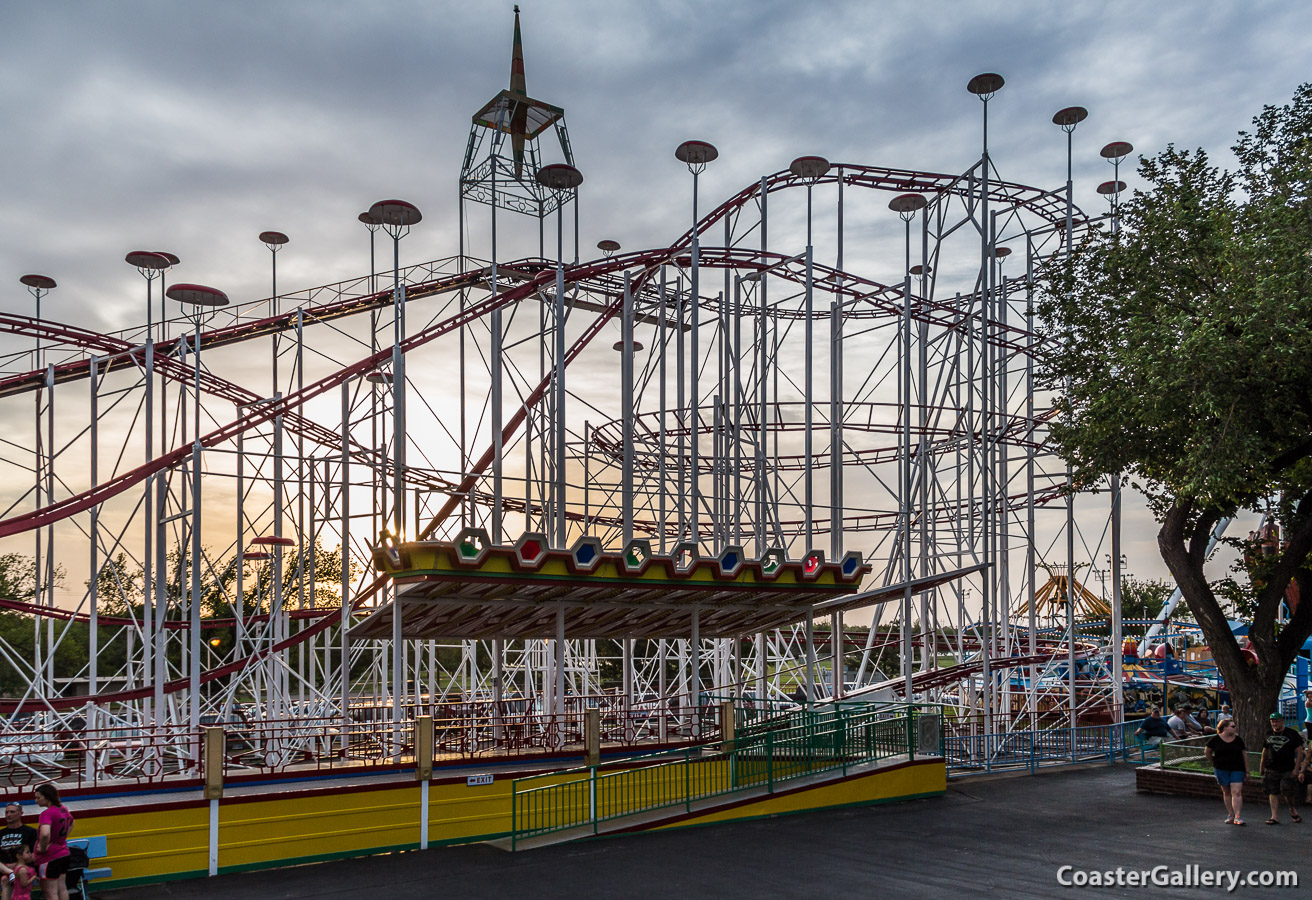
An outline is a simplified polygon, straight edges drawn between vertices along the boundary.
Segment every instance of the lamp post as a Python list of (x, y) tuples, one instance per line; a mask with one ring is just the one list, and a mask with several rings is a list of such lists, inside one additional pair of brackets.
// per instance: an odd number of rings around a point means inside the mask
[[(683, 429), (689, 442), (687, 448), (689, 483), (686, 493), (689, 505), (687, 539), (700, 544), (700, 480), (699, 475), (700, 455), (698, 438), (699, 430), (699, 331), (700, 315), (699, 274), (700, 268), (699, 179), (709, 163), (718, 158), (718, 150), (708, 142), (693, 140), (681, 143), (675, 150), (675, 157), (686, 165), (693, 178), (692, 215), (689, 294), (690, 298), (690, 334), (689, 413), (691, 420)], [(680, 381), (684, 375), (682, 370), (679, 374)]]
[(370, 236), (370, 247), (369, 289), (372, 294), (377, 291), (376, 278), (375, 234), (382, 224), (369, 209), (357, 215), (358, 220), (366, 226)]
[[(991, 542), (989, 538), (992, 511), (989, 499), (993, 489), (989, 464), (988, 437), (984, 425), (987, 421), (987, 410), (982, 402), (980, 411), (982, 444), (980, 451), (980, 481), (985, 500), (982, 504), (982, 526), (980, 530), (981, 559), (986, 568), (981, 578), (981, 652), (984, 699), (984, 728), (986, 735), (992, 731), (993, 701), (992, 697), (991, 644), (993, 632), (991, 605), (995, 596), (991, 578)], [(988, 148), (988, 103), (1005, 84), (1005, 79), (999, 73), (983, 73), (970, 78), (966, 89), (982, 101), (982, 149), (980, 163), (979, 225), (981, 237), (981, 257), (980, 264), (982, 292), (987, 292), (989, 273), (991, 269), (991, 235), (989, 211), (989, 184), (991, 163)], [(985, 373), (989, 372), (987, 354), (989, 349), (987, 311), (981, 316), (980, 329), (981, 354)], [(986, 301), (980, 305), (986, 311), (988, 305)]]
[(574, 193), (583, 181), (583, 176), (575, 167), (561, 163), (544, 166), (538, 169), (535, 177), (538, 183), (555, 194), (557, 218), (557, 259), (553, 313), (553, 364), (552, 387), (553, 437), (553, 477), (552, 488), (553, 538), (557, 549), (566, 549), (565, 480), (566, 393), (565, 388), (564, 280), (563, 257), (563, 209), (567, 193)]
[(399, 241), (409, 233), (411, 227), (422, 219), (421, 213), (414, 205), (402, 200), (385, 200), (374, 204), (369, 211), (370, 217), (377, 222), (392, 239), (394, 247), (393, 334), (392, 362), (394, 470), (393, 474), (392, 529), (398, 540), (403, 540), (405, 532), (405, 506), (404, 502), (406, 449), (405, 398), (405, 382), (404, 357), (400, 346), (405, 337), (405, 320), (404, 293), (399, 274)]
[[(271, 314), (276, 317), (280, 314), (277, 289), (277, 253), (289, 240), (286, 234), (275, 231), (266, 231), (259, 234), (259, 239), (271, 252), (272, 277), (271, 300)], [(273, 354), (272, 358), (273, 392), (275, 396), (279, 389), (278, 378), (278, 358), (279, 330), (275, 330), (273, 334)]]
[[(1127, 185), (1119, 179), (1119, 167), (1122, 161), (1133, 151), (1133, 147), (1129, 142), (1121, 141), (1114, 141), (1105, 145), (1100, 152), (1101, 156), (1113, 165), (1114, 175), (1113, 181), (1107, 182), (1100, 186), (1099, 192), (1108, 196), (1111, 203), (1111, 211), (1112, 231), (1114, 235), (1119, 233), (1119, 194), (1126, 189)], [(1102, 190), (1110, 185), (1113, 190)]]
[[(43, 444), (41, 429), (42, 409), (42, 390), (40, 385), (34, 393), (35, 417), (35, 502), (38, 509), (45, 503), (53, 503), (53, 432), (54, 424), (52, 407), (50, 411), (47, 439)], [(47, 605), (53, 606), (54, 567), (53, 558), (53, 525), (47, 529), (47, 551), (43, 566), (43, 543), (40, 529), (35, 529), (34, 596), (38, 604), (42, 603), (45, 594)], [(44, 666), (41, 661), (40, 618), (34, 621), (34, 643), (37, 674), (46, 687), (48, 697), (53, 687), (53, 620), (47, 620), (47, 651)], [(20, 277), (20, 281), (35, 299), (35, 316), (37, 323), (41, 322), (41, 298), (57, 286), (55, 279), (39, 274), (27, 274)], [(43, 357), (39, 331), (34, 344), (34, 369), (42, 369)], [(53, 406), (53, 369), (46, 371), (45, 388), (48, 401)], [(51, 459), (47, 464), (45, 443), (49, 444)]]
[[(553, 449), (552, 512), (554, 521), (553, 542), (558, 549), (566, 549), (565, 489), (565, 375), (563, 240), (563, 210), (566, 192), (574, 193), (583, 180), (582, 174), (572, 166), (562, 163), (544, 166), (538, 169), (535, 177), (538, 183), (555, 194), (557, 218), (557, 261), (553, 310), (553, 373), (552, 377)], [(554, 675), (553, 714), (560, 715), (564, 710), (565, 660), (564, 608), (557, 607), (553, 660)]]
[[(194, 326), (192, 353), (194, 377), (193, 415), (194, 431), (192, 448), (190, 574), (189, 605), (190, 609), (189, 648), (189, 727), (194, 734), (199, 727), (200, 711), (200, 666), (201, 538), (202, 516), (201, 489), (201, 472), (202, 452), (200, 418), (201, 324), (211, 311), (228, 304), (228, 297), (221, 291), (201, 284), (175, 284), (168, 289), (167, 296), (181, 304), (188, 310)], [(163, 688), (157, 673), (156, 693)]]
[[(148, 464), (154, 457), (153, 437), (154, 423), (154, 364), (153, 283), (156, 278), (163, 279), (163, 274), (172, 264), (169, 258), (159, 252), (136, 250), (125, 254), (125, 261), (138, 270), (147, 283), (147, 328), (145, 344), (144, 373), (145, 392), (144, 413), (145, 460)], [(153, 596), (153, 580), (154, 496), (155, 477), (146, 478), (143, 511), (145, 534), (143, 558), (143, 623), (145, 627), (142, 664), (145, 673), (151, 670), (150, 655), (152, 650), (153, 608), (159, 598)], [(165, 434), (161, 433), (161, 449), (164, 449)], [(161, 327), (165, 316), (161, 308)], [(161, 299), (165, 296), (162, 288)], [(142, 679), (149, 683), (147, 676)]]
[[(807, 198), (807, 231), (804, 308), (804, 497), (803, 502), (805, 553), (810, 553), (814, 548), (814, 480), (813, 457), (814, 423), (814, 356), (812, 344), (814, 329), (813, 231), (813, 188), (816, 182), (829, 171), (830, 164), (827, 159), (817, 156), (803, 156), (793, 160), (789, 167), (791, 173), (806, 184)], [(813, 609), (808, 607), (806, 621), (806, 694), (808, 703), (815, 701), (815, 675), (814, 616)]]
[[(1069, 633), (1067, 648), (1067, 686), (1068, 700), (1071, 705), (1071, 728), (1078, 726), (1075, 691), (1075, 491), (1067, 494), (1067, 593), (1070, 601), (1067, 605), (1067, 626)], [(1067, 227), (1065, 231), (1065, 258), (1071, 261), (1071, 244), (1075, 237), (1075, 184), (1072, 180), (1072, 149), (1076, 126), (1089, 117), (1089, 111), (1082, 106), (1068, 106), (1052, 115), (1052, 122), (1067, 134)], [(1067, 464), (1067, 485), (1073, 482), (1072, 467)], [(1072, 744), (1071, 755), (1075, 757), (1075, 745)]]
[[(273, 486), (274, 490), (273, 521), (275, 536), (282, 538), (285, 497), (283, 433), (284, 423), (283, 416), (280, 411), (275, 417), (274, 432)], [(276, 231), (266, 231), (259, 234), (259, 239), (271, 253), (271, 315), (277, 318), (281, 313), (277, 287), (277, 254), (290, 241), (286, 234)], [(281, 324), (272, 330), (272, 387), (270, 397), (276, 400), (280, 395), (279, 365)], [(302, 469), (305, 458), (303, 436), (298, 443), (296, 474), (298, 504), (304, 502)], [(280, 554), (274, 561), (274, 588), (278, 603), (282, 604), (283, 561)], [(297, 352), (295, 367), (298, 379), (303, 381), (302, 334), (300, 316), (297, 321)], [(299, 533), (303, 523), (303, 506), (298, 516), (297, 529)]]
[[(680, 458), (688, 461), (689, 482), (686, 489), (681, 485), (680, 495), (688, 498), (687, 531), (680, 537), (700, 544), (699, 411), (699, 330), (700, 316), (699, 273), (700, 268), (699, 179), (708, 164), (718, 158), (718, 149), (708, 141), (692, 140), (681, 143), (675, 150), (675, 158), (685, 164), (693, 177), (689, 299), (690, 307), (690, 349), (688, 422), (684, 426), (681, 440), (688, 440), (687, 452), (681, 447)], [(694, 605), (690, 632), (690, 688), (694, 737), (700, 735), (700, 710), (701, 706), (700, 669), (699, 610)], [(679, 340), (682, 347), (682, 322), (680, 322)], [(681, 386), (684, 373), (681, 368), (678, 377)]]
[[(911, 560), (912, 479), (911, 468), (911, 410), (913, 398), (911, 358), (911, 224), (917, 214), (927, 206), (927, 199), (920, 193), (905, 193), (894, 197), (889, 203), (889, 208), (898, 214), (904, 223), (905, 243), (903, 289), (903, 304), (900, 334), (901, 342), (900, 391), (902, 427), (900, 431), (901, 443), (899, 475), (899, 502), (903, 544), (902, 579), (904, 583), (902, 610), (902, 663), (907, 701), (913, 699), (912, 666), (913, 649), (910, 624), (912, 567)], [(929, 654), (927, 605), (923, 601), (920, 626), (927, 636), (922, 647), (921, 669), (928, 669)]]
[[(1123, 721), (1124, 711), (1123, 658), (1121, 647), (1123, 642), (1122, 609), (1122, 586), (1125, 557), (1120, 551), (1122, 538), (1121, 529), (1122, 501), (1120, 472), (1111, 475), (1111, 517), (1110, 528), (1111, 552), (1109, 561), (1112, 574), (1112, 639), (1113, 721)], [(1113, 238), (1119, 236), (1119, 198), (1126, 185), (1119, 177), (1119, 165), (1134, 149), (1129, 142), (1116, 141), (1106, 144), (1099, 154), (1113, 165), (1114, 179), (1099, 186), (1098, 191), (1109, 199)]]
[[(394, 254), (392, 380), (393, 402), (393, 451), (392, 532), (398, 541), (405, 540), (405, 474), (407, 438), (405, 412), (405, 366), (401, 345), (405, 335), (404, 312), (404, 295), (399, 273), (399, 241), (423, 218), (417, 207), (407, 201), (392, 199), (377, 202), (369, 208), (369, 217), (380, 225), (393, 240)], [(401, 606), (393, 588), (392, 689), (393, 746), (395, 758), (399, 758), (402, 749), (400, 730), (403, 719), (404, 670), (403, 629)]]

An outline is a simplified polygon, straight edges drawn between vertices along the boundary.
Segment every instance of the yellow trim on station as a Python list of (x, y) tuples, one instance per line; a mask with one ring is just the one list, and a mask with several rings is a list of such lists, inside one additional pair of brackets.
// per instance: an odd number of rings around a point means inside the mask
[[(219, 801), (219, 872), (230, 872), (418, 848), (421, 786), (392, 781), (374, 786), (316, 789), (234, 797)], [(86, 811), (77, 820), (75, 835), (106, 835), (108, 856), (96, 863), (113, 869), (112, 880), (95, 884), (100, 889), (203, 876), (208, 871), (209, 803), (200, 799), (131, 808)], [(876, 803), (944, 793), (947, 775), (942, 761), (933, 760), (882, 770), (836, 782), (786, 791), (768, 796), (730, 806), (656, 827), (681, 827), (846, 805)], [(466, 843), (503, 837), (511, 832), (512, 773), (504, 773), (485, 785), (469, 785), (461, 778), (429, 784), (429, 841), (431, 845)], [(676, 785), (650, 784), (647, 790), (678, 790)], [(561, 782), (577, 777), (561, 774)]]
[(855, 805), (867, 805), (930, 796), (940, 796), (946, 792), (946, 767), (941, 760), (928, 760), (881, 770), (835, 782), (783, 792), (700, 815), (694, 815), (669, 824), (658, 826), (658, 830)]

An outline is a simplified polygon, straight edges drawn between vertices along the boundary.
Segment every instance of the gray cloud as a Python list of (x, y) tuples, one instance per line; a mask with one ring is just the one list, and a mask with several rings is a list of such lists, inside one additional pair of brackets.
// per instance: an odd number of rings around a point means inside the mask
[[(382, 196), (402, 196), (419, 204), (427, 218), (403, 246), (410, 262), (456, 253), (456, 177), (472, 113), (508, 82), (511, 6), (439, 2), (85, 2), (6, 4), (0, 17), (0, 188), (0, 303), (6, 309), (31, 309), (16, 277), (41, 270), (61, 280), (49, 314), (94, 327), (121, 328), (140, 323), (144, 298), (140, 279), (121, 259), (137, 246), (173, 250), (185, 260), (177, 277), (216, 284), (241, 301), (267, 293), (267, 253), (254, 236), (273, 227), (293, 237), (279, 261), (283, 286), (304, 287), (361, 273), (368, 247), (355, 213)], [(578, 164), (585, 173), (582, 244), (613, 236), (628, 249), (666, 244), (687, 227), (690, 184), (671, 150), (687, 137), (711, 140), (722, 153), (703, 181), (706, 199), (717, 201), (801, 154), (947, 172), (963, 171), (978, 155), (980, 105), (963, 87), (977, 71), (1001, 71), (1009, 83), (991, 106), (991, 144), (999, 170), (1008, 179), (1055, 188), (1064, 178), (1064, 136), (1048, 121), (1056, 108), (1079, 103), (1092, 113), (1075, 135), (1077, 201), (1097, 209), (1096, 185), (1111, 175), (1096, 149), (1117, 138), (1150, 153), (1170, 143), (1208, 147), (1223, 163), (1235, 135), (1265, 103), (1285, 103), (1305, 73), (1305, 40), (1312, 13), (1305, 5), (1276, 3), (629, 2), (523, 0), (529, 93), (566, 108)], [(874, 249), (899, 238), (894, 221), (872, 220), (852, 225)]]

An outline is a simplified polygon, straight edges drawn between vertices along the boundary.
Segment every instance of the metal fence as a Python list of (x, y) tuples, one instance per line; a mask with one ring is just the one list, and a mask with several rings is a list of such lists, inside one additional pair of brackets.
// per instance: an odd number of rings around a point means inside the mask
[(778, 718), (757, 722), (720, 747), (708, 745), (514, 780), (512, 788), (512, 844), (530, 836), (587, 828), (596, 833), (601, 822), (682, 806), (691, 813), (694, 802), (761, 788), (772, 794), (776, 784), (822, 773), (896, 757), (941, 754), (939, 708), (902, 705), (846, 704), (814, 709), (798, 708), (781, 712)]
[(1104, 760), (1111, 764), (1121, 761), (1147, 762), (1154, 753), (1133, 734), (1139, 723), (1131, 722), (1073, 728), (1027, 730), (1002, 733), (952, 734), (944, 738), (944, 754), (950, 774), (961, 776), (996, 771), (1023, 769), (1034, 771), (1043, 767)]
[[(1165, 770), (1191, 771), (1212, 774), (1213, 767), (1204, 754), (1205, 745), (1213, 735), (1201, 735), (1174, 741), (1164, 742), (1160, 745), (1161, 767)], [(1260, 777), (1261, 751), (1246, 751), (1248, 774), (1253, 777)]]

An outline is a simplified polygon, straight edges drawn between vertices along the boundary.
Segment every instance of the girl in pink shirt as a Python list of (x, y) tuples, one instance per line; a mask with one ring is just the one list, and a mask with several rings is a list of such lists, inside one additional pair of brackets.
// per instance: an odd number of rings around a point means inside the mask
[(47, 900), (69, 900), (65, 876), (69, 863), (69, 853), (66, 842), (73, 825), (73, 816), (61, 803), (57, 790), (52, 784), (46, 783), (35, 787), (35, 801), (42, 809), (39, 819), (38, 839), (35, 856), (37, 874), (41, 881), (43, 891)]
[(36, 881), (33, 850), (30, 845), (24, 844), (16, 848), (17, 860), (11, 867), (13, 878), (10, 900), (31, 900), (31, 887)]

